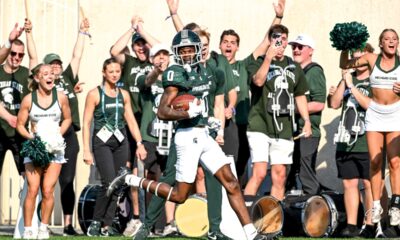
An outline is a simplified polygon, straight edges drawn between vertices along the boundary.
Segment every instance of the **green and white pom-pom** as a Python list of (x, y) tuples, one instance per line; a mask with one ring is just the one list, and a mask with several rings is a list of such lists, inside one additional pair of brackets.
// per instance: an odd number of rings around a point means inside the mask
[(351, 22), (349, 23), (337, 23), (334, 28), (330, 33), (330, 39), (332, 42), (332, 46), (338, 50), (342, 51), (343, 50), (347, 50), (354, 51), (364, 49), (368, 39), (370, 35), (369, 34), (367, 28), (364, 24), (356, 22)]
[(39, 138), (41, 137), (36, 136), (33, 140), (29, 140), (25, 141), (22, 145), (22, 149), (20, 153), (22, 157), (27, 157), (31, 159), (34, 166), (39, 167), (44, 167), (48, 165), (54, 158), (54, 155), (49, 153), (46, 149), (45, 143)]

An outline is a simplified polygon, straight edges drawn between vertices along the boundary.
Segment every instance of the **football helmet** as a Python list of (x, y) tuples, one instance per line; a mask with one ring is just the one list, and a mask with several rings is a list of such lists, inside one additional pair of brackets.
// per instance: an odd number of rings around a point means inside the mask
[[(197, 64), (201, 61), (201, 56), (202, 44), (200, 39), (198, 35), (194, 32), (190, 30), (184, 29), (176, 34), (172, 42), (172, 50), (174, 55), (174, 59), (177, 64), (183, 66), (187, 64), (191, 66), (195, 66)], [(179, 49), (183, 47), (188, 47), (193, 46), (195, 49), (195, 53), (192, 59), (189, 62), (184, 56), (179, 53)]]

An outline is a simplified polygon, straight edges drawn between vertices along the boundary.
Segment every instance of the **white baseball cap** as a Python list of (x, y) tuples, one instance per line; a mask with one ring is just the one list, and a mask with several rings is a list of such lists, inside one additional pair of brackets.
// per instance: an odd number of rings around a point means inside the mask
[(169, 53), (167, 54), (171, 54), (170, 49), (170, 47), (165, 44), (161, 43), (158, 43), (154, 45), (150, 50), (150, 57), (154, 57), (158, 53), (161, 51), (165, 51)]
[(309, 46), (310, 48), (315, 49), (315, 42), (309, 35), (305, 34), (300, 34), (293, 40), (289, 42), (289, 45), (298, 44), (305, 46)]

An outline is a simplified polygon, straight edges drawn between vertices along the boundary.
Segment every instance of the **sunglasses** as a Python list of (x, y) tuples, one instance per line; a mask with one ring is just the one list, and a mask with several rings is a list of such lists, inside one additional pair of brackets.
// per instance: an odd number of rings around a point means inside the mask
[(297, 47), (301, 52), (304, 46), (303, 45), (299, 45), (293, 44), (292, 46), (291, 44), (292, 50), (295, 50)]
[(25, 54), (26, 53), (19, 53), (12, 51), (11, 50), (10, 55), (13, 57), (15, 57), (17, 54), (19, 58), (23, 58)]

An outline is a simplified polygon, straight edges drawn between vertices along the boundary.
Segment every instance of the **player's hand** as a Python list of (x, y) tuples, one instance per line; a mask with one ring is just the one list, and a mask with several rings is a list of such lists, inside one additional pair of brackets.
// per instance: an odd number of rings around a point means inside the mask
[(200, 115), (204, 112), (205, 104), (204, 106), (204, 101), (203, 101), (200, 99), (195, 98), (192, 102), (189, 103), (189, 109), (187, 111), (188, 115), (189, 113), (189, 118), (194, 118)]
[(15, 116), (11, 114), (9, 114), (9, 115), (6, 119), (7, 123), (13, 128), (16, 128), (17, 120), (17, 116)]
[(80, 26), (80, 31), (88, 33), (87, 32), (89, 31), (90, 25), (88, 18), (84, 18), (81, 23)]

